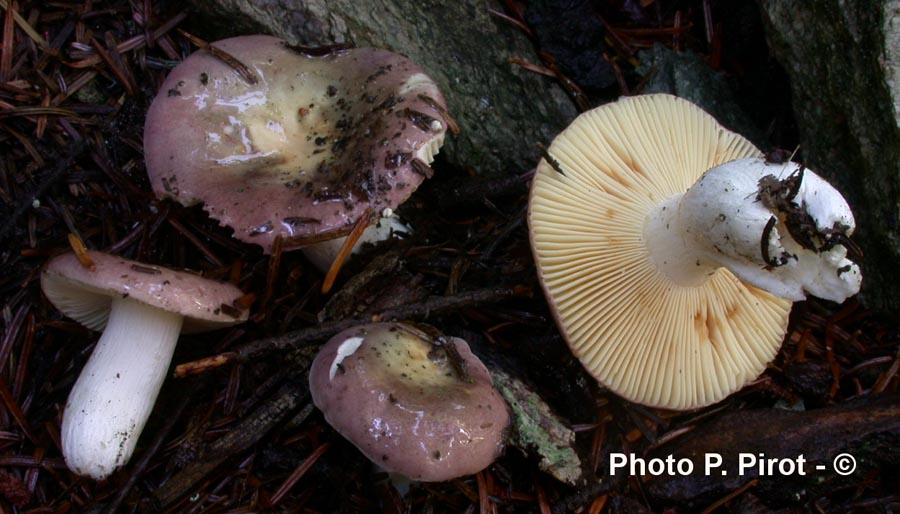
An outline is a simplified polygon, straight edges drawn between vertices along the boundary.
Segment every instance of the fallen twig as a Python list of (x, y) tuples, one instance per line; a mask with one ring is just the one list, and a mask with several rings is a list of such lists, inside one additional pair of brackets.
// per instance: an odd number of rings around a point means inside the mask
[(433, 314), (481, 304), (495, 302), (511, 297), (524, 294), (526, 287), (511, 287), (509, 288), (494, 288), (464, 292), (453, 296), (436, 296), (419, 303), (409, 304), (365, 317), (345, 319), (322, 323), (318, 325), (290, 332), (279, 336), (263, 339), (247, 344), (236, 350), (177, 365), (175, 372), (176, 376), (183, 377), (204, 372), (231, 362), (242, 361), (270, 352), (300, 347), (306, 344), (329, 337), (343, 330), (365, 322), (371, 322), (422, 318)]
[(313, 348), (304, 348), (291, 353), (285, 361), (284, 366), (297, 371), (278, 390), (274, 396), (232, 427), (230, 431), (210, 444), (197, 460), (191, 463), (174, 475), (161, 487), (154, 492), (154, 500), (162, 507), (168, 506), (189, 492), (209, 474), (229, 458), (250, 448), (274, 428), (285, 420), (305, 402), (309, 394), (306, 384), (309, 363), (315, 353)]

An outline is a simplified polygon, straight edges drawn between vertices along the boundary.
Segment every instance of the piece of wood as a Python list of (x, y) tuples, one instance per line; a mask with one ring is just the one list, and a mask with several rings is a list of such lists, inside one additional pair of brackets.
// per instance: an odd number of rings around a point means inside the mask
[(285, 381), (271, 398), (254, 410), (251, 414), (240, 419), (226, 434), (212, 442), (203, 452), (199, 459), (190, 463), (174, 475), (161, 487), (154, 492), (152, 500), (160, 507), (168, 506), (182, 497), (194, 488), (211, 473), (233, 456), (245, 451), (262, 439), (292, 414), (299, 410), (307, 400), (309, 394), (307, 385), (308, 367), (316, 352), (316, 348), (309, 347), (297, 350), (289, 354), (285, 359), (286, 368), (298, 370), (290, 379)]
[[(645, 489), (650, 496), (662, 502), (684, 504), (694, 509), (701, 509), (756, 479), (753, 493), (773, 504), (788, 504), (804, 500), (794, 495), (816, 498), (836, 488), (854, 485), (866, 481), (866, 471), (894, 465), (900, 460), (900, 395), (893, 394), (872, 397), (827, 408), (801, 412), (776, 409), (742, 410), (728, 413), (655, 450), (645, 458), (688, 458), (693, 464), (693, 472), (682, 476), (661, 475), (647, 478)], [(835, 471), (835, 458), (844, 453), (854, 456), (857, 468), (845, 476)], [(790, 464), (779, 460), (770, 471), (765, 462), (760, 473), (759, 464), (750, 462), (754, 459), (790, 459), (794, 461), (794, 472), (789, 474)], [(721, 466), (705, 468), (707, 456), (721, 456)], [(802, 455), (805, 461), (802, 476), (796, 460)], [(741, 468), (742, 459), (747, 466)]]

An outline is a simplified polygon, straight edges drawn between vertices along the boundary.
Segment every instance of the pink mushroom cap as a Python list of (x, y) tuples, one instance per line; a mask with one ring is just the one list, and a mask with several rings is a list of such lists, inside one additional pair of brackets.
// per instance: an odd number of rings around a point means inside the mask
[(509, 417), (506, 403), (494, 388), (487, 368), (471, 351), (467, 343), (459, 338), (434, 338), (417, 328), (402, 323), (374, 323), (346, 330), (336, 335), (323, 346), (312, 365), (310, 373), (310, 390), (315, 404), (323, 413), (327, 421), (372, 461), (387, 470), (421, 481), (442, 481), (478, 472), (490, 465), (502, 450)]
[(225, 39), (212, 44), (244, 64), (258, 80), (252, 85), (235, 68), (207, 51), (197, 51), (172, 70), (149, 109), (144, 132), (145, 159), (152, 187), (159, 197), (174, 199), (185, 205), (203, 203), (210, 216), (233, 229), (235, 237), (271, 252), (276, 237), (282, 237), (285, 247), (298, 246), (345, 235), (365, 212), (376, 217), (401, 205), (431, 172), (429, 166), (443, 141), (448, 120), (443, 95), (423, 70), (403, 56), (373, 48), (347, 49), (313, 57), (273, 37), (256, 35)]
[(75, 253), (65, 253), (50, 260), (44, 269), (41, 278), (42, 289), (45, 295), (62, 313), (93, 330), (103, 330), (107, 322), (113, 297), (128, 298), (184, 317), (182, 333), (195, 333), (219, 329), (247, 321), (249, 310), (235, 307), (234, 302), (243, 296), (243, 292), (232, 284), (203, 277), (187, 271), (178, 271), (156, 265), (142, 263), (121, 257), (96, 251), (88, 251), (87, 255), (94, 269), (85, 266)]

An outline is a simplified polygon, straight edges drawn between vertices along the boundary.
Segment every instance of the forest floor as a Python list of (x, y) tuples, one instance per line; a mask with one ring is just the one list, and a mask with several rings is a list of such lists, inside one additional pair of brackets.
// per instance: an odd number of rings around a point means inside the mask
[[(151, 0), (87, 2), (0, 0), (2, 27), (0, 62), (0, 265), (0, 512), (173, 512), (184, 513), (297, 512), (681, 512), (706, 511), (891, 512), (900, 510), (897, 401), (900, 384), (900, 324), (897, 316), (871, 310), (851, 299), (840, 306), (812, 299), (795, 305), (783, 350), (760, 378), (717, 405), (684, 414), (631, 405), (596, 384), (569, 352), (556, 329), (536, 278), (524, 218), (530, 169), (501, 180), (484, 181), (436, 161), (435, 173), (402, 209), (417, 230), (409, 237), (360, 254), (344, 266), (332, 294), (321, 294), (322, 276), (297, 252), (264, 253), (233, 238), (199, 209), (156, 199), (146, 177), (142, 152), (143, 117), (168, 70), (197, 47), (188, 12), (166, 9)], [(573, 446), (584, 469), (578, 486), (567, 485), (540, 469), (534, 449), (511, 446), (495, 464), (477, 475), (446, 482), (414, 484), (404, 496), (351, 445), (330, 428), (310, 402), (304, 371), (315, 348), (340, 328), (362, 319), (418, 320), (470, 341), (477, 352), (513, 375), (544, 400), (575, 434)], [(144, 262), (189, 269), (237, 284), (254, 302), (249, 323), (210, 334), (182, 337), (174, 365), (224, 355), (224, 362), (168, 379), (131, 464), (99, 483), (70, 473), (61, 457), (59, 428), (66, 397), (98, 336), (63, 316), (40, 294), (40, 269), (49, 258), (71, 249), (72, 241)], [(744, 9), (713, 9), (709, 1), (598, 2), (596, 21), (605, 29), (603, 67), (581, 71), (568, 58), (585, 50), (571, 40), (540, 41), (549, 14), (524, 15), (520, 3), (509, 1), (497, 21), (520, 26), (548, 51), (532, 71), (555, 76), (584, 107), (641, 91), (642, 77), (635, 72), (637, 50), (658, 44), (703, 56), (711, 68), (730, 77), (738, 91), (759, 87), (747, 70), (761, 64), (774, 69), (766, 94), (746, 95), (744, 107), (769, 134), (772, 148), (794, 149), (797, 133), (783, 107), (790, 102), (786, 81), (765, 53), (759, 21)], [(667, 479), (609, 476), (609, 454), (664, 455), (660, 449), (699, 444), (690, 434), (708, 434), (739, 423), (756, 427), (755, 441), (779, 438), (779, 450), (834, 455), (849, 448), (867, 457), (859, 472), (846, 477), (749, 476), (720, 488), (695, 475), (667, 485)], [(796, 439), (782, 413), (801, 408), (820, 432)], [(732, 23), (750, 27), (739, 44), (729, 39)], [(887, 413), (861, 421), (859, 412)]]

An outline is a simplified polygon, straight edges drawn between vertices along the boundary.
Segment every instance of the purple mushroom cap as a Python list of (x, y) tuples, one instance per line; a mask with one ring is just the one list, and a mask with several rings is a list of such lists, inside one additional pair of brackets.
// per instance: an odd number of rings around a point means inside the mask
[(174, 270), (154, 264), (146, 264), (110, 254), (89, 250), (86, 254), (93, 264), (93, 269), (88, 269), (72, 251), (51, 259), (40, 276), (43, 293), (61, 312), (92, 330), (102, 331), (106, 326), (113, 297), (129, 298), (158, 309), (185, 317), (181, 332), (196, 333), (223, 328), (248, 320), (249, 310), (236, 308), (234, 304), (244, 293), (232, 284), (202, 277), (192, 272)]
[(254, 85), (223, 60), (203, 50), (194, 53), (172, 70), (149, 109), (144, 132), (145, 159), (152, 186), (158, 196), (177, 200), (186, 206), (201, 203), (213, 218), (234, 229), (235, 237), (271, 252), (275, 239), (280, 236), (286, 248), (344, 235), (366, 211), (376, 217), (387, 209), (397, 209), (431, 172), (429, 165), (442, 143), (448, 126), (444, 97), (424, 71), (402, 55), (371, 48), (339, 50), (324, 55), (310, 56), (272, 36), (233, 37), (212, 44), (248, 67), (257, 80)]
[(478, 472), (492, 463), (502, 450), (509, 416), (506, 404), (493, 385), (487, 368), (471, 351), (467, 343), (459, 338), (434, 338), (415, 327), (399, 323), (374, 323), (346, 330), (336, 335), (323, 346), (313, 363), (310, 373), (310, 389), (314, 402), (334, 428), (356, 446), (371, 460), (385, 469), (421, 481), (442, 481)]

